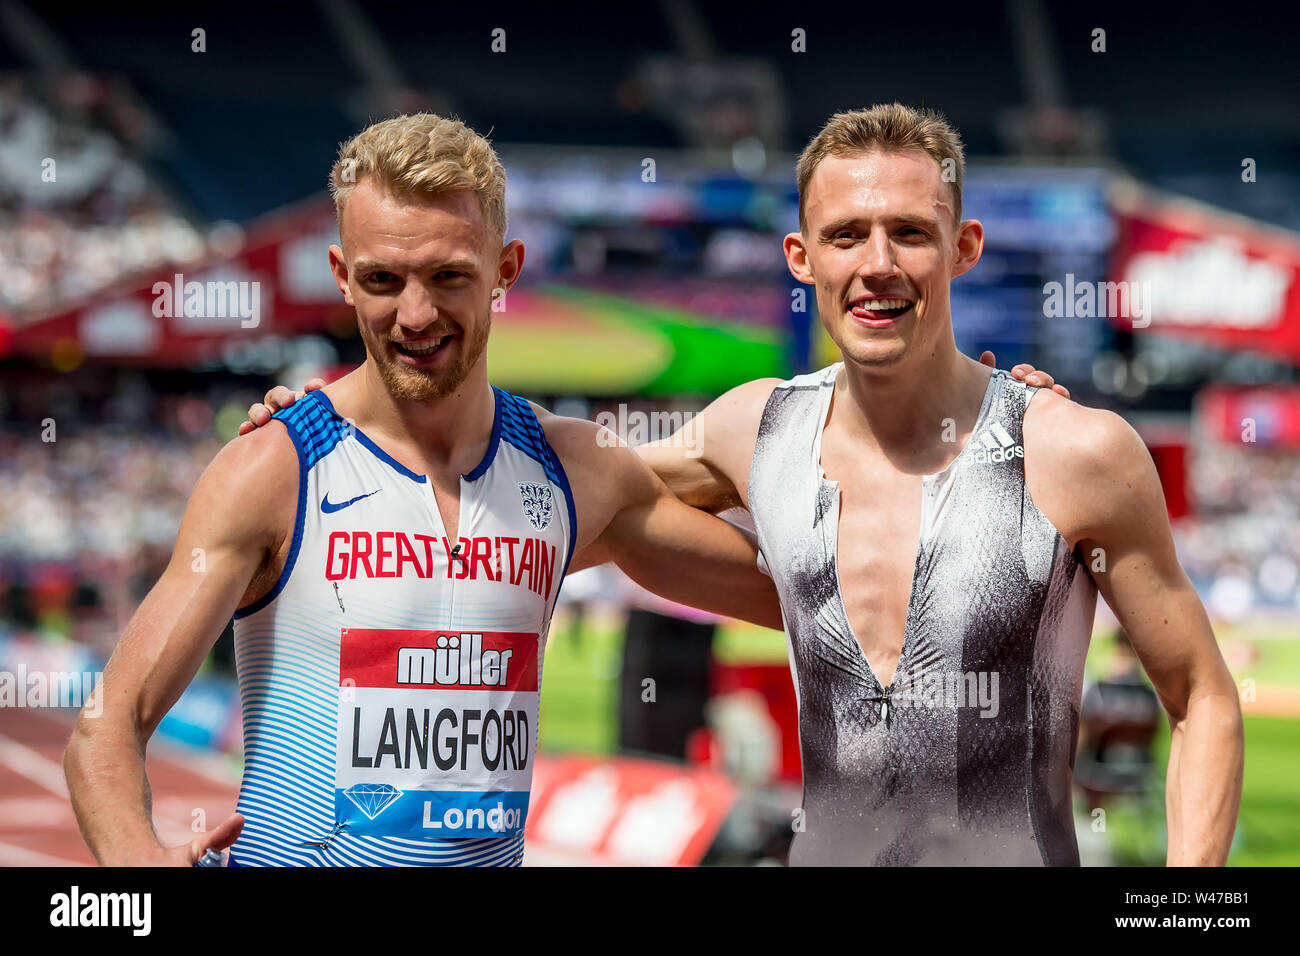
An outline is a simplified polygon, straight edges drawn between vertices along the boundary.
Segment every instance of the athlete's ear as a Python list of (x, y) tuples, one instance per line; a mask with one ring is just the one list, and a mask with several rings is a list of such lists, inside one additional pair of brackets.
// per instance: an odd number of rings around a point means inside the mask
[(789, 271), (799, 281), (806, 284), (813, 284), (815, 279), (808, 261), (807, 249), (803, 235), (799, 231), (785, 235), (783, 247)]
[(338, 245), (331, 245), (329, 249), (329, 259), (330, 267), (338, 287), (348, 305), (356, 307), (352, 297), (349, 284), (349, 269), (342, 250)]
[(516, 239), (505, 245), (502, 250), (498, 265), (498, 287), (507, 290), (517, 281), (521, 272), (525, 256), (525, 249), (521, 240)]
[(984, 239), (984, 231), (982, 225), (978, 220), (971, 219), (962, 221), (958, 228), (957, 237), (957, 254), (953, 264), (952, 277), (958, 276), (968, 271), (976, 265), (981, 258)]

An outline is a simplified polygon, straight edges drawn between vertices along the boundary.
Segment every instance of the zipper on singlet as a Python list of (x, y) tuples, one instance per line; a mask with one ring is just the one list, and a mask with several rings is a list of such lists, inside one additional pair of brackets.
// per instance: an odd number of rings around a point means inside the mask
[[(450, 551), (450, 560), (454, 568), (457, 564), (463, 567), (467, 557), (461, 553), (461, 544), (459, 540)], [(456, 577), (454, 572), (451, 579), (449, 617), (448, 628), (454, 627), (455, 593), (455, 585)]]
[(892, 691), (892, 684), (883, 688), (883, 698), (881, 706), (881, 719), (887, 728), (889, 725), (890, 699)]
[[(448, 617), (445, 627), (450, 630), (455, 627), (455, 605), (457, 573), (463, 566), (469, 555), (462, 553), (462, 547), (458, 527), (458, 540), (448, 548), (448, 580), (449, 598)], [(425, 487), (429, 507), (443, 533), (444, 541), (451, 545), (447, 530), (443, 523), (432, 481), (427, 479)]]

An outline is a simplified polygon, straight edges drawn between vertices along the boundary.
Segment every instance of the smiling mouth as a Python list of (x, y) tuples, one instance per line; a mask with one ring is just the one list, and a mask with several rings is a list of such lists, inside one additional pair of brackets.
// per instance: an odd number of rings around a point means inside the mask
[(390, 343), (399, 354), (414, 358), (429, 358), (439, 353), (454, 336), (450, 333), (439, 338), (426, 340), (418, 343), (405, 343), (394, 341)]
[(893, 320), (908, 312), (914, 305), (913, 301), (905, 298), (894, 298), (883, 297), (871, 299), (860, 300), (851, 304), (850, 310), (854, 316), (865, 321)]

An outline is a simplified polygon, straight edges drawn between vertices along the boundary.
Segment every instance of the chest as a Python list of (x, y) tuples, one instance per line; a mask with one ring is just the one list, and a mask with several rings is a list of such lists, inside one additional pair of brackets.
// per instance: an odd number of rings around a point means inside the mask
[(823, 519), (823, 545), (827, 558), (836, 568), (840, 594), (852, 633), (881, 683), (889, 684), (901, 651), (906, 627), (922, 518), (923, 489), (921, 476), (904, 475), (888, 465), (858, 454), (852, 461), (841, 457), (833, 446), (825, 447), (821, 463), (827, 478), (838, 484), (838, 509), (833, 491), (829, 492), (830, 509)]
[(858, 475), (839, 482), (839, 513), (827, 517), (836, 521), (834, 540), (836, 552), (834, 556), (842, 583), (856, 595), (870, 589), (873, 603), (905, 606), (910, 588), (920, 528), (922, 488), (920, 478), (902, 475), (886, 482), (868, 482)]

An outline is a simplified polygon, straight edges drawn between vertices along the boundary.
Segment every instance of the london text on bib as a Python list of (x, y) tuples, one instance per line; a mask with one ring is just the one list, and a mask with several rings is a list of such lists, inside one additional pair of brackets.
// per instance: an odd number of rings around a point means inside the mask
[(341, 633), (335, 800), (337, 818), (352, 834), (419, 839), (511, 837), (523, 831), (527, 811), (538, 708), (538, 634), (460, 630), (402, 630), (344, 628)]

